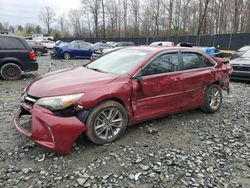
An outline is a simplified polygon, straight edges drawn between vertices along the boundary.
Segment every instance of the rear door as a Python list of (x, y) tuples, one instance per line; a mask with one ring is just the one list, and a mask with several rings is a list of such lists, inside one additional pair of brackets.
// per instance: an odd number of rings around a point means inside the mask
[(139, 80), (132, 80), (133, 91), (132, 102), (134, 108), (136, 120), (143, 120), (161, 116), (170, 113), (179, 111), (181, 109), (182, 97), (182, 85), (180, 76), (181, 76), (179, 60), (179, 55), (177, 51), (173, 53), (162, 54), (147, 64), (147, 65), (137, 74), (141, 76)]
[(69, 44), (69, 46), (70, 52), (72, 57), (81, 57), (81, 51), (78, 43), (73, 43)]
[(190, 109), (196, 107), (201, 106), (203, 102), (204, 92), (205, 88), (214, 80), (215, 80), (214, 75), (215, 77), (215, 63), (201, 54), (200, 53), (192, 52), (181, 52), (181, 60), (183, 72), (182, 79), (183, 83), (183, 108), (186, 109)]

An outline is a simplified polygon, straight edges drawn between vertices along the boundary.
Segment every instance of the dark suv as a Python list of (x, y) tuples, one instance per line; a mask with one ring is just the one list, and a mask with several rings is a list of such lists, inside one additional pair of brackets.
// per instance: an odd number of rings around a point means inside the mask
[(36, 61), (36, 57), (35, 53), (23, 38), (15, 36), (0, 35), (0, 71), (1, 77), (2, 77), (7, 80), (16, 80), (20, 78), (22, 74), (22, 72), (25, 72), (34, 71), (38, 69), (38, 64)]

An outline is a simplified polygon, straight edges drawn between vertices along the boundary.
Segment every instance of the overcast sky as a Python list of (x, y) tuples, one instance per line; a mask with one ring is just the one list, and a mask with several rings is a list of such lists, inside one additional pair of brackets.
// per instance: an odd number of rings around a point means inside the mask
[(30, 23), (39, 24), (41, 25), (38, 16), (42, 7), (46, 6), (50, 6), (54, 9), (56, 14), (59, 15), (64, 12), (68, 13), (68, 10), (73, 9), (79, 8), (80, 4), (80, 0), (0, 0), (0, 22), (7, 22), (12, 25), (23, 25), (28, 22)]

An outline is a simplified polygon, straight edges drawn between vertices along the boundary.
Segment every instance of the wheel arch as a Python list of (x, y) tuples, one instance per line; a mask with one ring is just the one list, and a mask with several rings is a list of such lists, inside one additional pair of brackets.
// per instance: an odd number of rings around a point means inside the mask
[(82, 120), (85, 124), (86, 122), (86, 121), (88, 118), (89, 114), (94, 108), (102, 103), (106, 102), (107, 101), (113, 101), (117, 102), (122, 105), (125, 109), (127, 113), (129, 121), (130, 119), (131, 114), (129, 110), (126, 106), (122, 99), (121, 99), (117, 97), (111, 96), (109, 97), (108, 97), (104, 99), (98, 101), (93, 107), (89, 108), (88, 109), (88, 114), (87, 112)]
[(13, 63), (18, 65), (21, 69), (23, 72), (23, 67), (21, 66), (21, 62), (18, 60), (14, 58), (10, 58), (3, 60), (0, 64), (0, 71), (2, 67), (3, 66), (9, 63)]
[(64, 54), (67, 53), (71, 54), (69, 55), (72, 56), (72, 55), (71, 51), (67, 50), (62, 50), (60, 58), (64, 58)]

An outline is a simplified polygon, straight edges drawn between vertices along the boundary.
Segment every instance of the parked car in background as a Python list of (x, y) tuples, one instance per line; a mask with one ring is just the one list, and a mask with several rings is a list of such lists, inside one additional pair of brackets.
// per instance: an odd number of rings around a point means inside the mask
[(193, 43), (181, 42), (183, 43), (179, 43), (175, 46), (180, 47), (191, 47), (191, 48), (196, 45)]
[(40, 42), (49, 49), (51, 49), (55, 47), (56, 43), (54, 41), (48, 40), (44, 40)]
[(112, 45), (113, 47), (117, 47), (128, 46), (135, 46), (135, 43), (133, 42), (121, 41), (123, 42), (117, 42)]
[(224, 52), (219, 50), (214, 47), (193, 47), (200, 50), (211, 56), (216, 57), (223, 58), (225, 57), (225, 53)]
[(86, 42), (83, 40), (74, 40), (70, 43), (74, 44), (72, 43), (78, 43), (76, 44), (84, 43), (82, 44), (88, 43), (90, 45), (94, 45), (92, 43)]
[(241, 55), (241, 56), (234, 59), (230, 60), (230, 64), (231, 64), (233, 68), (233, 72), (231, 76), (231, 79), (236, 80), (250, 81), (250, 50), (248, 50), (248, 51)]
[[(14, 123), (17, 130), (38, 144), (52, 151), (60, 153), (69, 153), (76, 139), (84, 132), (90, 140), (97, 144), (104, 144), (112, 142), (120, 137), (128, 126), (147, 120), (161, 117), (186, 110), (199, 108), (208, 113), (214, 113), (220, 109), (222, 102), (222, 89), (226, 89), (229, 85), (229, 76), (232, 71), (231, 64), (224, 64), (221, 59), (211, 59), (208, 55), (191, 48), (167, 48), (145, 47), (128, 47), (108, 54), (85, 66), (81, 66), (76, 68), (49, 73), (38, 78), (31, 83), (25, 90), (21, 97), (20, 107), (15, 116)], [(33, 117), (30, 125), (24, 127), (20, 120), (24, 114), (29, 114)]]
[(32, 37), (32, 40), (39, 42), (40, 42), (45, 39), (44, 38), (43, 34), (34, 34), (30, 37)]
[(5, 30), (0, 30), (0, 34), (3, 35), (13, 35), (11, 36), (15, 35), (9, 31)]
[(174, 42), (166, 41), (155, 41), (157, 42), (153, 42), (148, 46), (160, 46), (169, 47), (173, 47), (174, 46)]
[(113, 46), (116, 42), (112, 41), (107, 41), (107, 44), (109, 44)]
[(35, 51), (36, 55), (36, 56), (40, 56), (44, 54), (47, 54), (48, 52), (48, 51), (47, 47), (40, 42), (39, 42), (32, 40), (26, 40), (29, 46)]
[(101, 50), (107, 49), (114, 48), (112, 45), (106, 42), (100, 41), (102, 42), (98, 42), (94, 44), (94, 48), (97, 50), (103, 51)]
[(100, 58), (101, 57), (110, 53), (124, 48), (125, 47), (117, 47), (115, 48), (111, 48), (100, 50), (98, 50), (94, 51), (90, 59), (92, 61), (93, 61)]
[(23, 72), (36, 71), (38, 68), (38, 64), (36, 61), (36, 57), (35, 53), (32, 49), (23, 38), (15, 36), (0, 35), (0, 76), (6, 80), (16, 80), (20, 78)]
[(250, 45), (246, 45), (242, 47), (237, 50), (232, 54), (232, 58), (236, 58), (240, 56), (246, 52), (246, 51), (250, 50)]
[(55, 47), (51, 53), (51, 57), (54, 58), (58, 59), (61, 58), (67, 59), (74, 58), (90, 58), (95, 50), (93, 46), (93, 44), (86, 42), (79, 42), (73, 41), (70, 43), (64, 43), (60, 45)]

